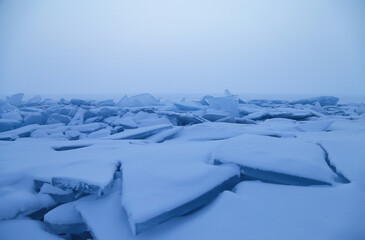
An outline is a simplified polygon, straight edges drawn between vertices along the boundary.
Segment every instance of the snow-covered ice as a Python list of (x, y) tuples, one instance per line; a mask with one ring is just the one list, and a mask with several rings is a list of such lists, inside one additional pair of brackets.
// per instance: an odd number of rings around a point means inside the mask
[(205, 96), (201, 98), (161, 99), (146, 93), (117, 99), (98, 100), (77, 98), (56, 100), (36, 96), (28, 100), (23, 94), (15, 94), (0, 101), (0, 239), (42, 239), (146, 239), (360, 239), (365, 239), (365, 193), (365, 126), (364, 103), (338, 104), (339, 98), (324, 96), (292, 101), (259, 99), (253, 100), (231, 94), (228, 90), (221, 96)]
[(266, 136), (262, 136), (250, 134), (245, 134), (225, 141), (219, 145), (214, 153), (214, 161), (216, 164), (227, 163), (234, 163), (240, 166), (243, 175), (249, 177), (277, 183), (306, 185), (317, 184), (331, 184), (334, 180), (336, 176), (327, 165), (325, 159), (325, 154), (321, 148), (314, 144), (304, 142), (295, 138), (281, 138)]

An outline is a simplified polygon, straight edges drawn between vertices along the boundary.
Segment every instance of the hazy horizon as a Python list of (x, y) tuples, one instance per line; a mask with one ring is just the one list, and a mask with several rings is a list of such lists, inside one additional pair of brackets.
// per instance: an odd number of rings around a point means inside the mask
[(94, 94), (141, 93), (145, 92), (170, 94), (177, 93), (221, 93), (227, 88), (233, 93), (319, 95), (365, 95), (365, 10), (365, 2), (360, 0), (291, 1), (287, 0), (269, 1), (237, 0), (169, 1), (165, 0), (149, 1), (141, 0), (132, 2), (111, 0), (103, 1), (45, 1), (5, 0), (0, 3), (0, 94), (5, 95), (21, 92), (32, 94)]

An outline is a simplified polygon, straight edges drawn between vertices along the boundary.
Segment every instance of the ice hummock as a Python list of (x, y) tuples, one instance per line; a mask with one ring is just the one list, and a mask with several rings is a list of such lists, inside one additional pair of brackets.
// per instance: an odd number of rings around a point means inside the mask
[(145, 94), (141, 94), (133, 96), (129, 98), (126, 96), (123, 97), (117, 104), (118, 106), (123, 107), (139, 107), (148, 106), (159, 105), (160, 103), (158, 100), (151, 95), (147, 93), (143, 93)]

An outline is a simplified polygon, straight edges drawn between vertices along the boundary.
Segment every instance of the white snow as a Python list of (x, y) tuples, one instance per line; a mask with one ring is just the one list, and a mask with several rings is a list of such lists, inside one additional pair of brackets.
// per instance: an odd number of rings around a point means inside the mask
[(31, 239), (44, 240), (62, 240), (63, 238), (54, 235), (48, 232), (45, 225), (39, 221), (35, 221), (28, 219), (14, 219), (16, 220), (11, 220), (0, 222), (0, 239), (9, 240)]
[(11, 177), (1, 179), (0, 192), (0, 220), (12, 219), (20, 215), (25, 216), (43, 208), (49, 208), (56, 205), (56, 203), (49, 195), (40, 193), (36, 193), (33, 189), (33, 183), (32, 179), (28, 176), (19, 177), (14, 175)]
[(23, 101), (23, 94), (17, 94), (0, 101), (0, 239), (86, 239), (90, 237), (101, 240), (118, 239), (162, 240), (169, 239), (364, 239), (365, 203), (365, 119), (363, 103), (337, 104), (338, 99), (333, 97), (320, 97), (295, 101), (256, 99), (248, 101), (227, 91), (221, 96), (206, 96), (200, 99), (175, 97), (169, 100), (147, 94), (125, 97), (116, 104), (114, 99), (86, 99), (56, 100), (37, 97)]

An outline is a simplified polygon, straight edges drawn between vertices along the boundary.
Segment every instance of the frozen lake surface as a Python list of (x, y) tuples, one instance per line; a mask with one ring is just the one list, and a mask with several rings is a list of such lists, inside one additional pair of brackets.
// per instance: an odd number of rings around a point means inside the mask
[(97, 239), (102, 240), (125, 239), (333, 239), (365, 239), (365, 106), (361, 97), (336, 98), (331, 96), (287, 97), (273, 96), (264, 99), (246, 95), (232, 95), (227, 89), (224, 95), (159, 95), (141, 94), (126, 96), (51, 96), (37, 96), (25, 97), (21, 93), (0, 99), (0, 239)]

